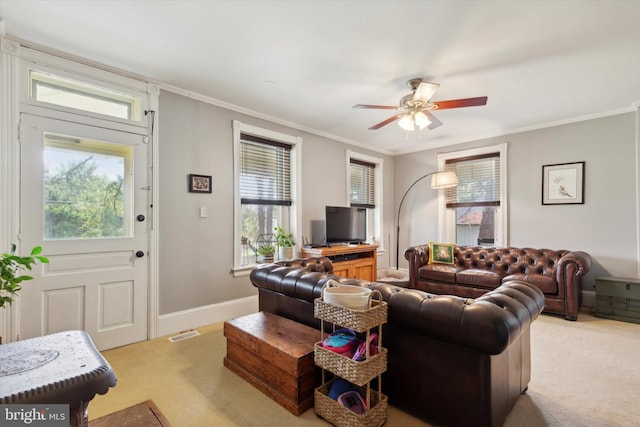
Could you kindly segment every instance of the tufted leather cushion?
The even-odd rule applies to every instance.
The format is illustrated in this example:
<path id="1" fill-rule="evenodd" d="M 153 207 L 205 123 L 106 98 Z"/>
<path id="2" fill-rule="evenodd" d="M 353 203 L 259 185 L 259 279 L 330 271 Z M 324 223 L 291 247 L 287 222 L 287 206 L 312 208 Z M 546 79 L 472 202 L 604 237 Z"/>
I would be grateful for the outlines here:
<path id="1" fill-rule="evenodd" d="M 304 271 L 315 272 L 333 273 L 333 266 L 329 258 L 325 257 L 308 257 L 310 258 L 299 259 L 295 259 L 284 261 L 280 261 L 275 264 L 306 270 Z"/>
<path id="2" fill-rule="evenodd" d="M 564 250 L 556 250 L 525 248 L 499 248 L 476 246 L 458 246 L 455 251 L 456 265 L 461 268 L 470 269 L 479 269 L 493 271 L 503 276 L 514 274 L 536 274 L 553 275 L 555 266 L 562 256 L 570 251 Z"/>
<path id="3" fill-rule="evenodd" d="M 456 279 L 456 275 L 461 269 L 456 267 L 440 264 L 427 264 L 419 268 L 418 273 L 419 277 L 423 279 L 440 281 L 445 282 L 455 283 Z"/>
<path id="4" fill-rule="evenodd" d="M 456 274 L 456 283 L 466 285 L 477 286 L 492 289 L 498 287 L 502 280 L 502 276 L 492 271 L 477 269 L 467 269 L 461 271 Z"/>
<path id="5" fill-rule="evenodd" d="M 530 323 L 539 315 L 544 306 L 544 297 L 538 289 L 523 282 L 510 282 L 502 285 L 496 290 L 474 299 L 463 298 L 451 295 L 435 295 L 416 290 L 396 287 L 392 285 L 379 283 L 369 286 L 373 289 L 379 290 L 388 304 L 389 314 L 389 322 L 402 329 L 425 335 L 490 354 L 499 354 L 520 336 L 522 328 L 528 328 Z"/>
<path id="6" fill-rule="evenodd" d="M 510 280 L 522 281 L 536 285 L 540 289 L 546 294 L 558 294 L 558 288 L 557 283 L 554 276 L 550 275 L 536 274 L 512 274 L 504 277 L 503 281 L 512 281 Z"/>

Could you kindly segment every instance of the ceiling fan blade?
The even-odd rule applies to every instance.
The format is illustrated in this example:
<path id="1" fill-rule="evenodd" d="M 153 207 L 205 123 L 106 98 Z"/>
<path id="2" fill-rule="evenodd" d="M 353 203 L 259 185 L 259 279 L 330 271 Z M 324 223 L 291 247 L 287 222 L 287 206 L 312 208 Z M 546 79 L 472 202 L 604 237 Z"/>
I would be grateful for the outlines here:
<path id="1" fill-rule="evenodd" d="M 376 130 L 394 121 L 399 119 L 404 114 L 397 114 L 381 122 L 370 127 L 369 130 Z"/>
<path id="2" fill-rule="evenodd" d="M 436 83 L 426 82 L 421 82 L 414 94 L 412 98 L 413 101 L 419 100 L 425 103 L 429 101 L 439 87 L 440 85 Z"/>
<path id="3" fill-rule="evenodd" d="M 352 107 L 353 108 L 357 108 L 376 109 L 396 109 L 399 107 L 395 106 L 373 105 L 363 104 L 357 104 Z"/>
<path id="4" fill-rule="evenodd" d="M 435 116 L 426 109 L 425 109 L 421 112 L 427 116 L 431 123 L 426 127 L 431 130 L 436 128 L 442 125 L 442 122 L 438 120 Z"/>
<path id="5" fill-rule="evenodd" d="M 446 109 L 466 107 L 475 106 L 481 106 L 486 105 L 488 98 L 485 96 L 483 97 L 470 98 L 462 99 L 433 102 L 437 109 Z"/>

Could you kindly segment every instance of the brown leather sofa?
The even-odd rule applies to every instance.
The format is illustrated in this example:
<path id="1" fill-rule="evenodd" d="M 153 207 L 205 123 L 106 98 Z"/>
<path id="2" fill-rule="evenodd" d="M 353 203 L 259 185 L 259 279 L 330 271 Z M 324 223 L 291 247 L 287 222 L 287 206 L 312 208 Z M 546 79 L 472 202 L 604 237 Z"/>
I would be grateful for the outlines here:
<path id="1" fill-rule="evenodd" d="M 388 319 L 383 328 L 382 345 L 388 349 L 388 364 L 382 380 L 382 390 L 389 398 L 391 404 L 437 425 L 450 426 L 502 426 L 507 415 L 519 397 L 527 388 L 530 378 L 530 325 L 544 308 L 544 297 L 539 289 L 531 285 L 516 281 L 503 284 L 474 300 L 448 295 L 435 295 L 382 283 L 374 283 L 332 275 L 332 264 L 327 258 L 311 258 L 257 266 L 250 274 L 251 282 L 259 289 L 259 309 L 320 329 L 320 321 L 314 317 L 314 299 L 321 297 L 321 289 L 330 278 L 345 284 L 365 286 L 378 290 L 388 305 Z"/>
<path id="2" fill-rule="evenodd" d="M 580 251 L 556 250 L 508 247 L 502 248 L 475 246 L 454 246 L 454 265 L 442 264 L 429 264 L 429 245 L 420 245 L 407 248 L 403 256 L 409 261 L 410 287 L 432 293 L 441 294 L 451 294 L 466 297 L 477 297 L 484 294 L 506 282 L 516 280 L 526 282 L 534 285 L 544 292 L 545 300 L 545 312 L 563 315 L 568 320 L 576 320 L 582 299 L 582 286 L 581 279 L 588 271 L 591 265 L 591 258 L 587 253 Z"/>

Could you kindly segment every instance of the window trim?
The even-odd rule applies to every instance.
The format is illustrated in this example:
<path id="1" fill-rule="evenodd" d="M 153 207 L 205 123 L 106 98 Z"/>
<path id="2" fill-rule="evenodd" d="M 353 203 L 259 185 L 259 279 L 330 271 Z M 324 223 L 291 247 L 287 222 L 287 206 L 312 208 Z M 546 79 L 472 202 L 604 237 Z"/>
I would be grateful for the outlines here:
<path id="1" fill-rule="evenodd" d="M 454 152 L 445 153 L 441 153 L 437 155 L 438 165 L 438 170 L 445 170 L 445 166 L 446 160 L 477 156 L 492 153 L 499 152 L 500 164 L 500 199 L 501 201 L 500 206 L 496 206 L 495 229 L 495 246 L 508 246 L 508 231 L 507 168 L 507 143 L 501 143 L 501 144 Z M 455 242 L 455 233 L 456 221 L 455 208 L 446 208 L 446 190 L 438 190 L 438 210 L 437 214 L 438 224 L 438 241 L 443 242 Z"/>
<path id="2" fill-rule="evenodd" d="M 234 119 L 232 123 L 233 133 L 233 176 L 234 183 L 233 236 L 233 263 L 232 272 L 234 277 L 247 276 L 256 264 L 250 264 L 246 266 L 241 266 L 242 252 L 241 240 L 242 234 L 242 225 L 240 219 L 242 211 L 240 192 L 240 133 L 247 134 L 291 145 L 290 171 L 291 175 L 291 191 L 292 203 L 290 207 L 290 222 L 289 231 L 298 238 L 302 229 L 301 188 L 302 137 L 294 136 L 250 125 Z"/>
<path id="3" fill-rule="evenodd" d="M 345 202 L 345 206 L 351 206 L 350 193 L 351 184 L 350 179 L 350 165 L 352 159 L 358 161 L 369 163 L 375 165 L 375 209 L 374 207 L 375 215 L 374 230 L 368 230 L 369 237 L 373 235 L 378 245 L 378 254 L 381 255 L 385 250 L 383 244 L 384 240 L 382 237 L 383 211 L 382 207 L 383 203 L 383 177 L 384 159 L 375 157 L 360 153 L 350 150 L 346 150 L 346 162 L 345 166 L 346 174 L 346 188 L 345 192 L 346 196 Z"/>

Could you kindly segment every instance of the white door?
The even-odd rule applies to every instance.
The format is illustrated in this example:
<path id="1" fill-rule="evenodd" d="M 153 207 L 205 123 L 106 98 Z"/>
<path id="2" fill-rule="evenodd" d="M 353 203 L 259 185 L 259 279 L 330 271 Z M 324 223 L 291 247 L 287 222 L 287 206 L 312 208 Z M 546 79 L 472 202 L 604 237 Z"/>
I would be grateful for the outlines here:
<path id="1" fill-rule="evenodd" d="M 34 246 L 40 245 L 51 263 L 34 268 L 33 281 L 25 282 L 20 295 L 19 328 L 22 339 L 74 329 L 85 330 L 90 334 L 97 347 L 102 350 L 147 339 L 147 192 L 147 146 L 143 135 L 26 114 L 22 114 L 20 126 L 21 142 L 21 195 L 20 223 L 22 252 L 27 253 Z"/>

